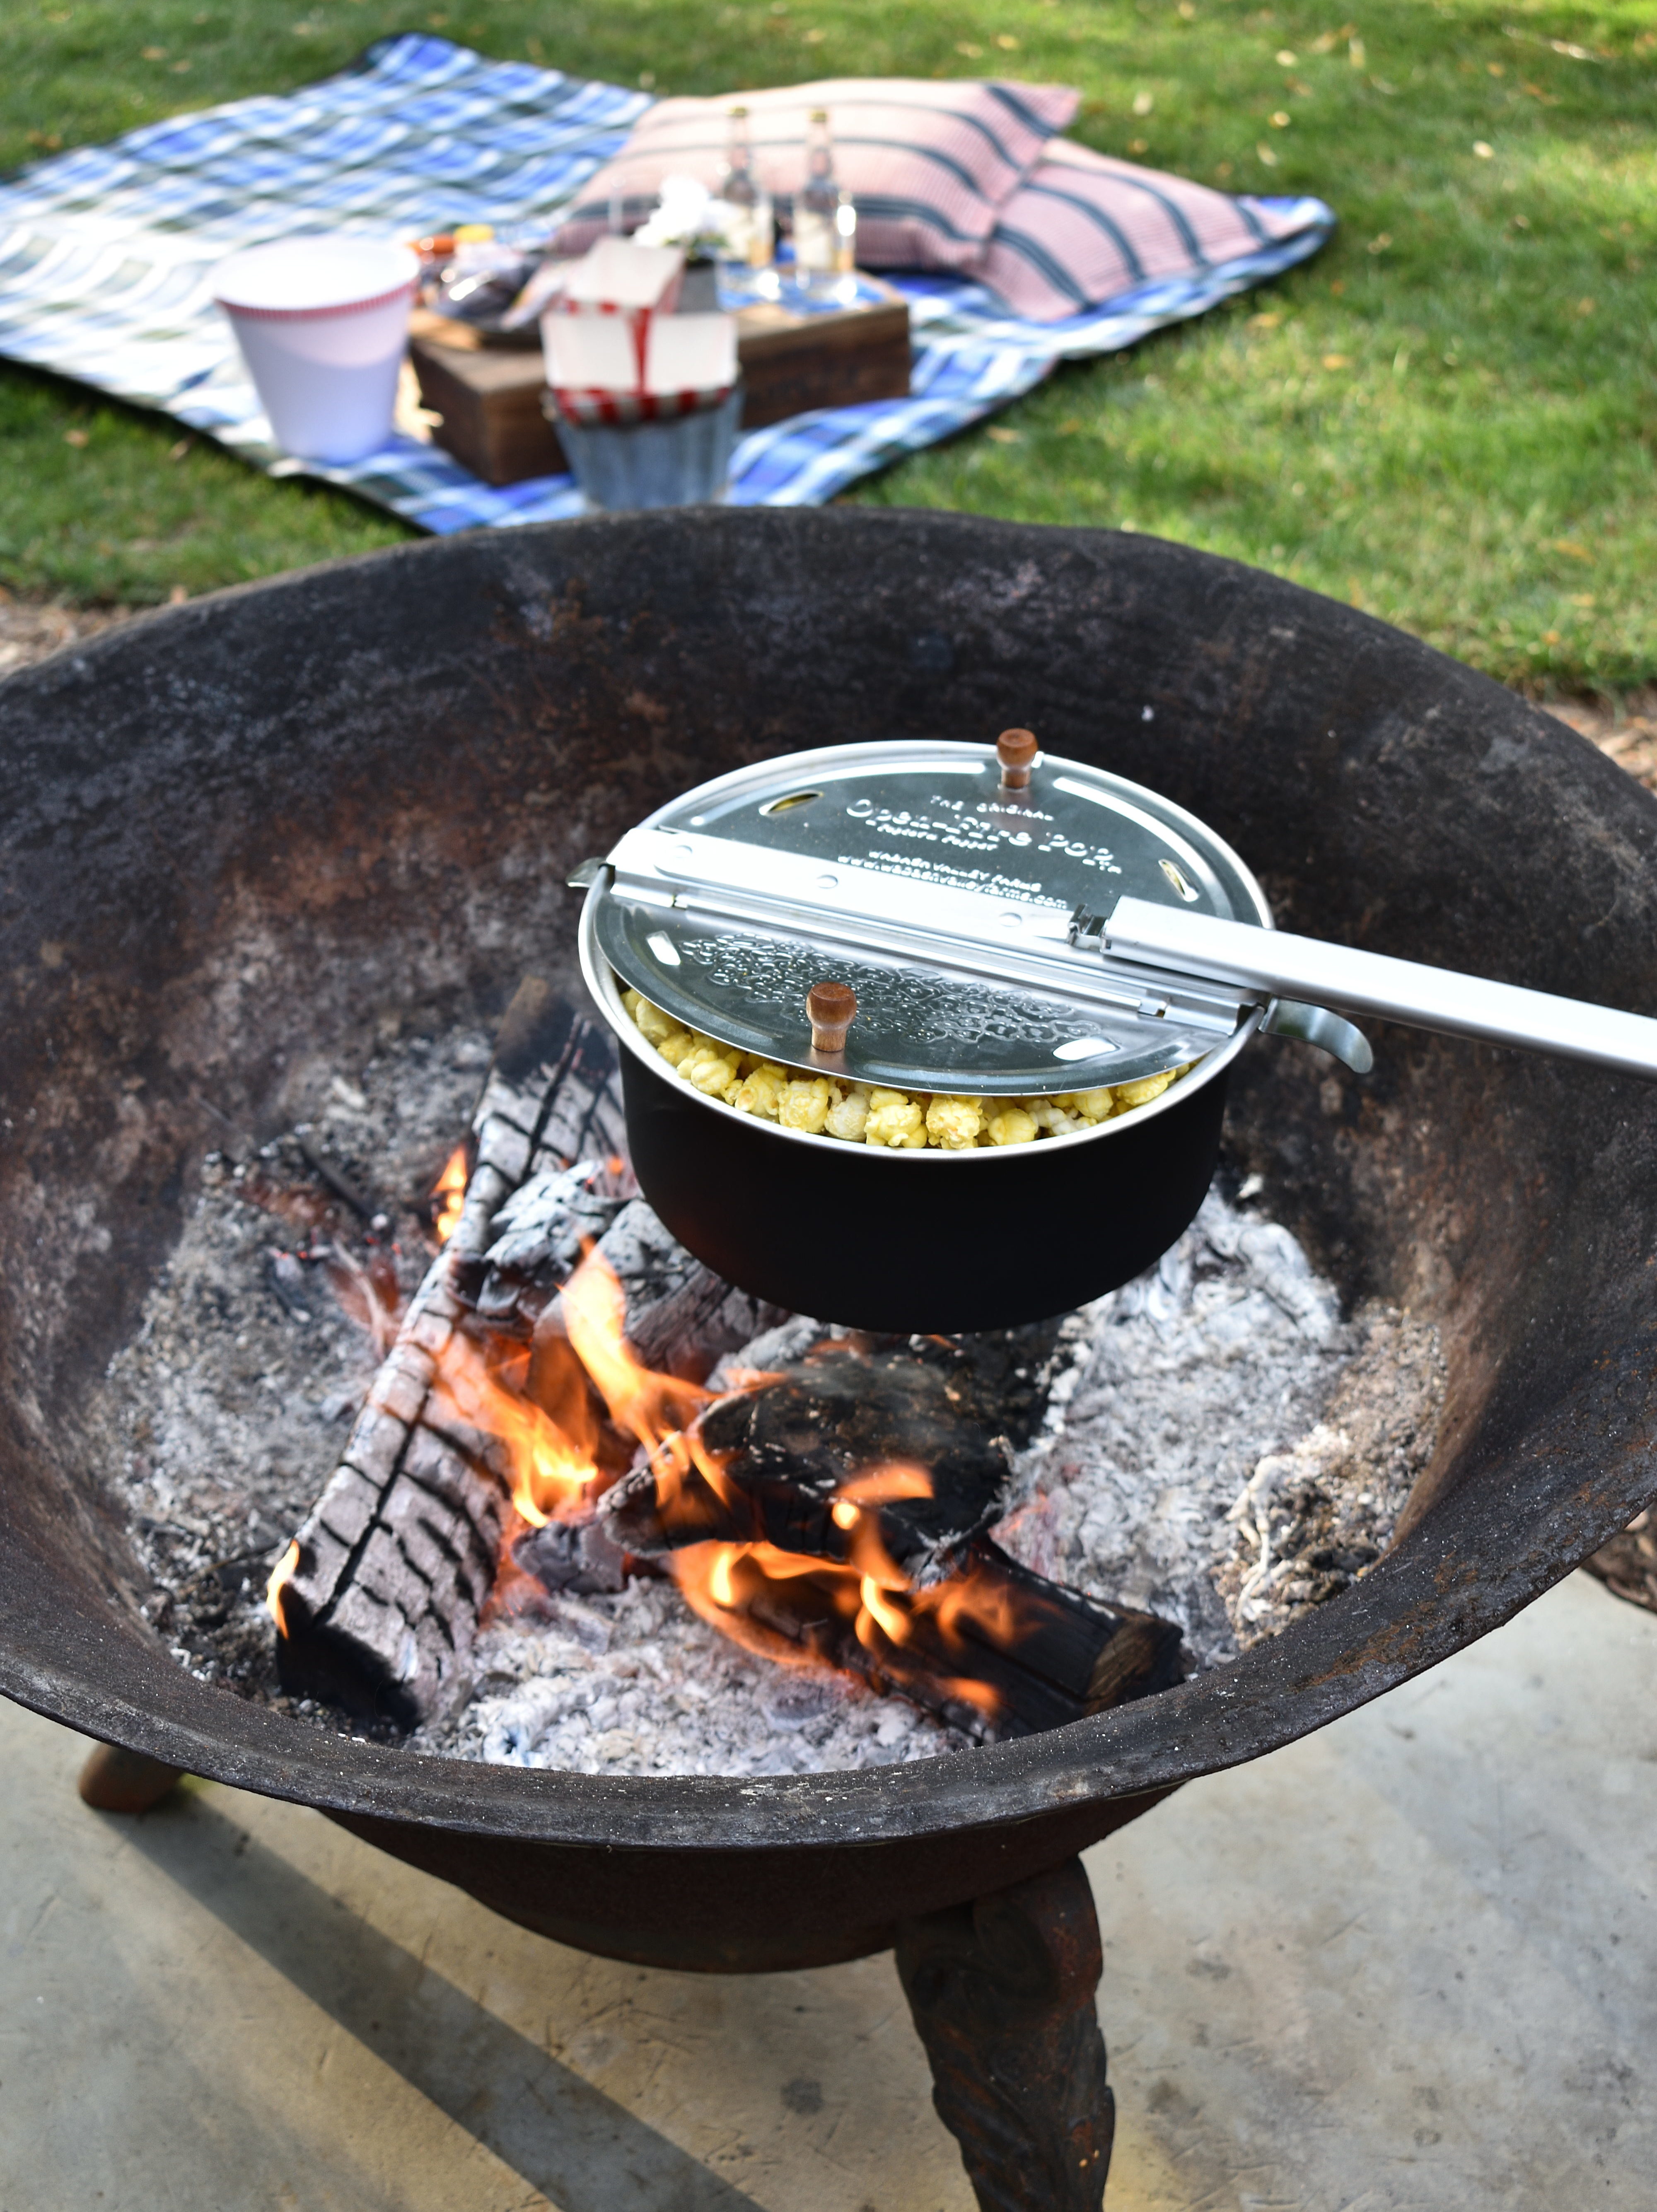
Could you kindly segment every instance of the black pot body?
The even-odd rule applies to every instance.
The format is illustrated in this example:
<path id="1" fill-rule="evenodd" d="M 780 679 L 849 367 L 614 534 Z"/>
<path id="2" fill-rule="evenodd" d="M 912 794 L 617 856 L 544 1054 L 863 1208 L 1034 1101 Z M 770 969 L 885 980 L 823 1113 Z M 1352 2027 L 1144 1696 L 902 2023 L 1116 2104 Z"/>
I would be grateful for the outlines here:
<path id="1" fill-rule="evenodd" d="M 673 1234 L 710 1268 L 761 1299 L 879 1333 L 954 1332 L 1016 1325 L 1077 1307 L 1137 1276 L 1171 1245 L 1194 1217 L 1217 1165 L 1227 1071 L 1179 1086 L 1158 1111 L 1081 1140 L 1044 1141 L 957 1158 L 803 1139 L 711 1103 L 624 1045 L 621 1056 L 629 1147 L 642 1193 Z"/>

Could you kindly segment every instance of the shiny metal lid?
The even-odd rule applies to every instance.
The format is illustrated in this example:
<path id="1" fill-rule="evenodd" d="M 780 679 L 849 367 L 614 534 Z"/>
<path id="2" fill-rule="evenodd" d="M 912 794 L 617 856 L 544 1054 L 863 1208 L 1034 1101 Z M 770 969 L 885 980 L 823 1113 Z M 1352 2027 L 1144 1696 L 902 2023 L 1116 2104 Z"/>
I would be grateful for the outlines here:
<path id="1" fill-rule="evenodd" d="M 622 979 L 687 1026 L 780 1063 L 900 1089 L 1014 1095 L 1079 1091 L 1137 1079 L 1192 1060 L 1229 1038 L 1259 996 L 1101 957 L 1099 921 L 1123 894 L 1270 927 L 1265 895 L 1239 857 L 1203 823 L 1153 792 L 1098 769 L 1035 753 L 1023 732 L 1001 746 L 897 739 L 784 756 L 712 781 L 662 808 L 576 878 L 591 884 L 589 921 L 599 949 Z M 807 994 L 830 981 L 855 993 L 857 1010 L 838 1052 L 814 1044 Z"/>

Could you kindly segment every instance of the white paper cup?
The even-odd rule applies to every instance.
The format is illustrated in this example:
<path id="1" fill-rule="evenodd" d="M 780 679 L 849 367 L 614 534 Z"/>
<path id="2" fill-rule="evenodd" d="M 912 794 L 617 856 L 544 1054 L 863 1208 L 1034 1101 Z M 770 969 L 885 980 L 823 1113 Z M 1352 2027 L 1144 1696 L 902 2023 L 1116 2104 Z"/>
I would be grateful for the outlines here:
<path id="1" fill-rule="evenodd" d="M 338 235 L 298 236 L 240 252 L 214 271 L 214 295 L 228 316 L 278 444 L 294 457 L 338 465 L 361 459 L 387 442 L 419 263 L 411 250 L 395 244 Z"/>

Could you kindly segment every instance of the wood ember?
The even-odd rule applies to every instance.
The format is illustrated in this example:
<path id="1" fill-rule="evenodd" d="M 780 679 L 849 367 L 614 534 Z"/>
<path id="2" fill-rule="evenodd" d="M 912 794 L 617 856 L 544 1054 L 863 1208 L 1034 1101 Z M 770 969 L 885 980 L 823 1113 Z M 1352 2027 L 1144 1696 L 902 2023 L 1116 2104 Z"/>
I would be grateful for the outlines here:
<path id="1" fill-rule="evenodd" d="M 408 1726 L 467 1692 L 471 1644 L 494 1582 L 507 1506 L 507 1488 L 490 1443 L 461 1421 L 435 1383 L 440 1363 L 468 1308 L 464 1291 L 488 1251 L 502 1202 L 531 1176 L 568 1169 L 585 1152 L 620 1160 L 624 1127 L 608 1039 L 532 978 L 521 987 L 507 1014 L 471 1126 L 474 1161 L 458 1227 L 413 1297 L 331 1479 L 294 1537 L 294 1566 L 282 1589 L 281 1679 L 291 1693 L 325 1698 L 351 1711 Z"/>
<path id="2" fill-rule="evenodd" d="M 413 1299 L 333 1476 L 296 1536 L 295 1565 L 282 1589 L 281 1674 L 288 1689 L 410 1727 L 468 1694 L 477 1626 L 491 1595 L 510 1510 L 512 1464 L 500 1439 L 466 1419 L 461 1394 L 441 1379 L 458 1352 L 457 1333 L 530 1340 L 533 1361 L 564 1328 L 559 1289 L 591 1241 L 622 1285 L 628 1338 L 644 1364 L 699 1382 L 720 1357 L 780 1317 L 712 1275 L 670 1237 L 648 1207 L 622 1190 L 624 1126 L 609 1039 L 531 980 L 520 988 L 507 1015 L 471 1128 L 475 1158 L 458 1227 Z M 598 1566 L 596 1538 L 567 1577 L 591 1587 L 614 1587 L 611 1565 Z"/>
<path id="3" fill-rule="evenodd" d="M 947 1365 L 906 1349 L 865 1352 L 853 1340 L 829 1340 L 758 1389 L 716 1401 L 695 1425 L 704 1447 L 719 1461 L 727 1489 L 722 1496 L 693 1468 L 674 1497 L 670 1520 L 658 1510 L 657 1479 L 649 1467 L 635 1471 L 604 1497 L 599 1513 L 615 1544 L 644 1553 L 700 1541 L 768 1541 L 780 1548 L 843 1562 L 849 1558 L 847 1532 L 833 1519 L 832 1508 L 847 1483 L 882 1467 L 924 1471 L 928 1494 L 884 1498 L 868 1505 L 894 1562 L 918 1578 L 1001 1515 L 1012 1475 L 1006 1442 L 991 1431 L 985 1409 L 950 1372 L 968 1368 L 964 1354 Z"/>
<path id="4" fill-rule="evenodd" d="M 1179 1627 L 1147 1613 L 1118 1612 L 1023 1568 L 986 1536 L 976 1536 L 942 1563 L 939 1579 L 914 1593 L 885 1592 L 879 1603 L 885 1622 L 857 1605 L 845 1571 L 744 1577 L 739 1560 L 733 1575 L 745 1640 L 757 1631 L 784 1661 L 802 1656 L 865 1678 L 878 1692 L 898 1692 L 971 1738 L 997 1740 L 1047 1729 L 1173 1686 L 1184 1677 Z M 934 1601 L 948 1594 L 961 1596 L 962 1608 L 945 1610 Z"/>
<path id="5" fill-rule="evenodd" d="M 1181 1679 L 1180 1629 L 1146 1614 L 1124 1615 L 1019 1566 L 983 1534 L 1005 1512 L 1011 1474 L 1006 1439 L 991 1432 L 1011 1351 L 1005 1334 L 879 1348 L 849 1340 L 827 1341 L 756 1389 L 716 1401 L 695 1425 L 701 1448 L 718 1465 L 718 1486 L 695 1467 L 662 1490 L 652 1468 L 640 1468 L 602 1499 L 597 1522 L 618 1558 L 704 1543 L 762 1544 L 824 1561 L 823 1571 L 768 1576 L 755 1561 L 738 1560 L 732 1571 L 742 1632 L 774 1638 L 818 1662 L 863 1675 L 879 1689 L 895 1689 L 968 1735 L 1014 1735 L 1055 1726 Z M 914 1587 L 885 1593 L 872 1613 L 857 1594 L 871 1527 L 881 1553 Z"/>

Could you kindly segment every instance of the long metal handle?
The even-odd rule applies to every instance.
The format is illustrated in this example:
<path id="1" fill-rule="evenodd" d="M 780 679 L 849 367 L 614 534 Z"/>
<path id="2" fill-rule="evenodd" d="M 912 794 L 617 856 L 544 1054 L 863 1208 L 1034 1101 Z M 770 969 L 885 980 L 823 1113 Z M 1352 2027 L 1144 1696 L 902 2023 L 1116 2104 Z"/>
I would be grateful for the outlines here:
<path id="1" fill-rule="evenodd" d="M 1103 927 L 1106 953 L 1156 968 L 1243 986 L 1267 996 L 1308 999 L 1350 1012 L 1378 1015 L 1415 1027 L 1581 1060 L 1642 1076 L 1657 1078 L 1657 1019 L 1388 957 L 1126 896 L 1120 899 Z"/>

